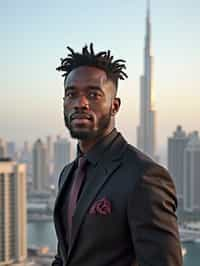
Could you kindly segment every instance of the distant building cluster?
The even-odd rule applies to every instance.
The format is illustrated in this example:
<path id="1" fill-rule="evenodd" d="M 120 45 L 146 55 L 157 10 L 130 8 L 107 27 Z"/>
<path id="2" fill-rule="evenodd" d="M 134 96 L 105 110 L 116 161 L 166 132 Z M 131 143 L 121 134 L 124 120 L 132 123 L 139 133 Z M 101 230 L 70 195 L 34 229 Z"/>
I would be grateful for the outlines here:
<path id="1" fill-rule="evenodd" d="M 168 168 L 174 180 L 176 187 L 179 205 L 179 209 L 180 208 L 187 212 L 191 212 L 200 211 L 200 195 L 199 191 L 200 185 L 200 140 L 199 133 L 196 131 L 188 134 L 183 130 L 181 126 L 177 126 L 176 130 L 173 134 L 173 136 L 168 138 Z"/>
<path id="2" fill-rule="evenodd" d="M 58 136 L 54 142 L 49 135 L 44 143 L 41 139 L 36 140 L 31 148 L 28 142 L 24 142 L 23 149 L 17 150 L 15 142 L 7 142 L 0 137 L 0 266 L 11 265 L 25 266 L 26 265 L 33 265 L 27 259 L 27 222 L 52 220 L 52 214 L 56 192 L 55 189 L 59 175 L 62 169 L 71 159 L 71 147 L 70 142 L 66 139 Z M 38 256 L 36 261 L 34 257 L 35 265 L 48 265 L 51 259 L 49 253 L 46 255 Z"/>
<path id="3" fill-rule="evenodd" d="M 65 138 L 57 136 L 55 141 L 52 141 L 52 137 L 48 136 L 45 142 L 38 138 L 31 147 L 27 141 L 24 142 L 22 149 L 17 149 L 15 142 L 7 142 L 0 138 L 0 158 L 3 160 L 11 160 L 15 161 L 19 164 L 26 164 L 26 175 L 25 179 L 26 181 L 27 203 L 27 222 L 40 221 L 52 221 L 52 215 L 56 193 L 58 179 L 61 172 L 65 165 L 69 163 L 72 158 L 72 146 L 70 142 Z"/>
<path id="4" fill-rule="evenodd" d="M 27 187 L 28 191 L 43 192 L 50 191 L 52 188 L 57 186 L 57 181 L 60 173 L 64 166 L 70 162 L 72 155 L 71 143 L 65 138 L 58 136 L 55 141 L 52 141 L 52 137 L 48 136 L 45 141 L 38 139 L 34 142 L 32 146 L 26 141 L 25 141 L 23 146 L 20 150 L 16 148 L 16 144 L 11 141 L 7 142 L 0 138 L 0 158 L 10 158 L 20 163 L 25 163 L 27 167 Z"/>

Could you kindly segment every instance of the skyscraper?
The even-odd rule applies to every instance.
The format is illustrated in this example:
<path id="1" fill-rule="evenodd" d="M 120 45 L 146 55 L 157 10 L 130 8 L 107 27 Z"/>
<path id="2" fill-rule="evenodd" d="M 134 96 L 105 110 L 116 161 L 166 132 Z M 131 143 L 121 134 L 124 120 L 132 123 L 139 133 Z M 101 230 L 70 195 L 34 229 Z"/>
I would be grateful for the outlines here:
<path id="1" fill-rule="evenodd" d="M 54 144 L 54 175 L 56 179 L 57 179 L 60 173 L 64 166 L 70 162 L 70 153 L 71 151 L 70 146 L 70 142 L 66 140 L 68 139 L 58 137 L 55 143 Z"/>
<path id="2" fill-rule="evenodd" d="M 2 158 L 6 157 L 6 147 L 5 142 L 1 137 L 0 140 L 0 158 Z"/>
<path id="3" fill-rule="evenodd" d="M 54 167 L 53 162 L 54 158 L 53 151 L 53 143 L 52 138 L 51 136 L 47 136 L 46 139 L 47 155 L 48 170 L 49 174 L 49 177 L 51 180 L 53 175 L 53 165 Z M 51 181 L 50 183 L 52 183 L 52 180 Z"/>
<path id="4" fill-rule="evenodd" d="M 20 263 L 24 262 L 27 256 L 27 247 L 26 224 L 26 169 L 24 164 L 18 164 L 10 159 L 3 158 L 5 159 L 0 159 L 0 265 L 10 265 L 13 263 Z"/>
<path id="5" fill-rule="evenodd" d="M 51 162 L 53 159 L 53 148 L 52 137 L 51 136 L 47 136 L 46 140 L 47 146 L 47 156 L 48 162 Z"/>
<path id="6" fill-rule="evenodd" d="M 32 178 L 32 153 L 31 148 L 28 142 L 29 141 L 25 141 L 19 157 L 19 162 L 21 163 L 25 163 L 27 168 L 27 176 L 28 178 Z"/>
<path id="7" fill-rule="evenodd" d="M 145 37 L 144 60 L 144 73 L 140 79 L 140 110 L 139 125 L 137 128 L 137 145 L 139 149 L 146 153 L 150 156 L 154 158 L 156 157 L 156 147 L 155 124 L 155 111 L 153 105 L 153 57 L 151 53 L 151 32 L 150 9 L 150 4 L 148 0 L 147 14 L 146 17 L 146 33 Z"/>
<path id="8" fill-rule="evenodd" d="M 197 131 L 193 132 L 195 133 L 190 134 L 188 143 L 186 149 L 185 147 L 184 156 L 184 192 L 183 190 L 184 196 L 184 210 L 192 212 L 193 211 L 200 211 L 200 195 L 199 191 L 200 185 L 200 139 Z"/>
<path id="9" fill-rule="evenodd" d="M 179 124 L 179 126 L 177 126 L 176 130 L 173 134 L 173 136 L 168 138 L 168 167 L 170 174 L 171 174 L 175 184 L 177 193 L 177 197 L 179 202 L 179 207 L 183 208 L 183 185 L 184 165 L 184 151 L 186 147 L 188 140 L 188 135 L 187 137 L 185 130 L 184 132 L 182 128 Z"/>
<path id="10" fill-rule="evenodd" d="M 39 138 L 34 144 L 33 149 L 33 189 L 36 191 L 44 191 L 48 189 L 50 185 L 48 181 L 49 178 L 48 173 L 47 153 L 46 147 Z"/>
<path id="11" fill-rule="evenodd" d="M 12 160 L 16 159 L 16 146 L 14 142 L 10 141 L 6 143 L 7 156 L 10 158 L 14 159 Z"/>

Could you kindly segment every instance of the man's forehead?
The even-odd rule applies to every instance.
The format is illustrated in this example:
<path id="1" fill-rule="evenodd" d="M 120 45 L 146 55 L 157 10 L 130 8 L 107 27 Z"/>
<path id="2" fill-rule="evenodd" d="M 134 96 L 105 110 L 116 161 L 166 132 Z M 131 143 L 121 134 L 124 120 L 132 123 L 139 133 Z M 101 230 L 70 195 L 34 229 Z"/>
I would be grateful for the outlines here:
<path id="1" fill-rule="evenodd" d="M 71 71 L 65 80 L 64 84 L 66 85 L 64 86 L 71 86 L 75 84 L 82 83 L 90 83 L 95 85 L 101 85 L 105 82 L 108 81 L 106 73 L 102 70 L 95 67 L 89 67 L 85 66 L 83 67 L 79 67 Z"/>

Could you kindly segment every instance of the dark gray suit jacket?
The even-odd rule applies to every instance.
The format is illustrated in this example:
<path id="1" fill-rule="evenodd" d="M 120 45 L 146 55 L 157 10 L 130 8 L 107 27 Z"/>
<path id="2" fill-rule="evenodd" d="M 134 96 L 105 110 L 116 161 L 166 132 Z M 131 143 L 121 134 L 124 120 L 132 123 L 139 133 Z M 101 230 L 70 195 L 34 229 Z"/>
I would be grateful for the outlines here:
<path id="1" fill-rule="evenodd" d="M 81 195 L 73 217 L 72 242 L 70 246 L 66 245 L 65 236 L 63 233 L 60 216 L 63 197 L 68 191 L 70 173 L 73 168 L 74 162 L 66 166 L 61 173 L 59 181 L 59 191 L 55 205 L 54 216 L 54 220 L 58 241 L 58 252 L 52 264 L 54 266 L 137 266 L 182 266 L 182 258 L 176 217 L 175 212 L 177 205 L 174 185 L 171 178 L 165 168 L 157 164 L 149 158 L 132 146 L 128 144 L 122 136 L 118 134 L 110 149 L 104 154 L 96 166 L 94 177 Z M 111 204 L 111 213 L 106 215 L 96 214 L 90 214 L 89 210 L 94 203 L 103 198 L 108 199 Z"/>

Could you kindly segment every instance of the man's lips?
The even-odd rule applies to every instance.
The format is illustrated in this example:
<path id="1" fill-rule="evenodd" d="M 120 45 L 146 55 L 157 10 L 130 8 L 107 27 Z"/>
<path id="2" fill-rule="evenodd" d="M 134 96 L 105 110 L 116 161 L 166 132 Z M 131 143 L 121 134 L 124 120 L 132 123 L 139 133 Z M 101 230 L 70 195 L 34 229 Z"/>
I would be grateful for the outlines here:
<path id="1" fill-rule="evenodd" d="M 78 121 L 88 120 L 92 120 L 92 116 L 88 114 L 72 114 L 70 118 L 71 121 L 75 120 Z"/>
<path id="2" fill-rule="evenodd" d="M 89 114 L 83 113 L 75 113 L 70 116 L 70 121 L 72 125 L 80 127 L 79 126 L 83 127 L 81 126 L 85 126 L 89 123 L 90 123 L 93 117 Z"/>

